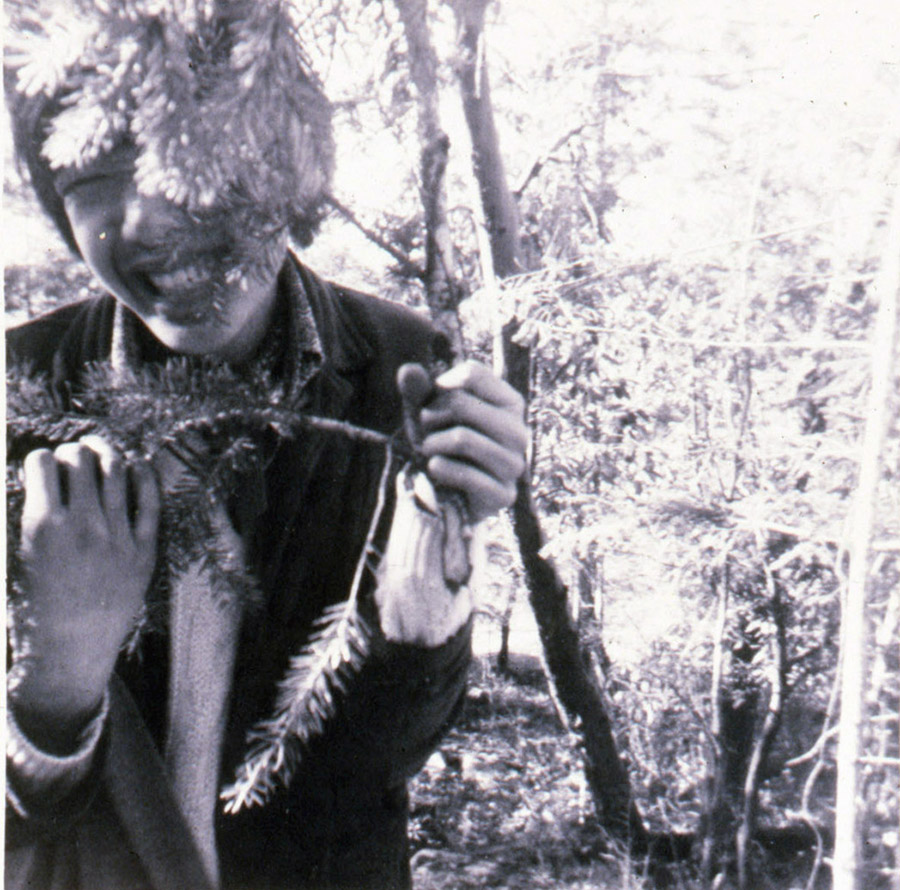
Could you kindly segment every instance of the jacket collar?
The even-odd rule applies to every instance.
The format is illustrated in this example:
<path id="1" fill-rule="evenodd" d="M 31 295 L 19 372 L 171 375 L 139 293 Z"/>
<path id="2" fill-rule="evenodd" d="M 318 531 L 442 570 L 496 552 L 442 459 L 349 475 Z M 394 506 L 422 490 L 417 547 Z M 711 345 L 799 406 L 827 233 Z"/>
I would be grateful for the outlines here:
<path id="1" fill-rule="evenodd" d="M 293 253 L 289 253 L 281 272 L 280 282 L 290 299 L 291 305 L 309 305 L 322 355 L 326 364 L 339 373 L 345 373 L 360 370 L 371 362 L 375 356 L 374 346 L 355 320 L 341 306 L 333 286 L 302 265 Z"/>

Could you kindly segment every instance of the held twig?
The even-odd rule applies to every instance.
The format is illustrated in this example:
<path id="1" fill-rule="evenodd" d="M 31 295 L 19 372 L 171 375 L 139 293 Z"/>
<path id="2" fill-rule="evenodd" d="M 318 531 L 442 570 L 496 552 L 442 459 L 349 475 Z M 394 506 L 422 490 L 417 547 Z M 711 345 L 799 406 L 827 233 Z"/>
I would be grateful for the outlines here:
<path id="1" fill-rule="evenodd" d="M 284 420 L 284 425 L 302 429 L 310 429 L 341 435 L 353 440 L 396 449 L 400 456 L 409 457 L 403 443 L 393 436 L 348 422 L 314 415 L 294 414 Z M 264 416 L 264 412 L 246 408 L 234 408 L 207 418 L 190 418 L 175 425 L 165 441 L 177 441 L 184 433 L 201 431 L 234 420 L 245 421 L 258 419 L 254 416 L 258 413 L 261 424 L 271 425 L 270 421 Z"/>

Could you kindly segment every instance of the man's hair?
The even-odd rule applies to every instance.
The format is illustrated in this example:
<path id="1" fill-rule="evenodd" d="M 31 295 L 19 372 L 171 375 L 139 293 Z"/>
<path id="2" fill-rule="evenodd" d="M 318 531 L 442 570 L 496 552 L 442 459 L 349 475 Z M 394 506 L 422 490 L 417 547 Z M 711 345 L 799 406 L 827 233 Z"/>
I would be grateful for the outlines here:
<path id="1" fill-rule="evenodd" d="M 4 82 L 6 103 L 9 110 L 14 148 L 17 162 L 26 169 L 33 189 L 42 208 L 48 215 L 66 244 L 75 254 L 80 255 L 61 197 L 56 189 L 54 173 L 42 153 L 48 123 L 61 108 L 58 97 L 49 97 L 42 92 L 32 96 L 26 96 L 14 88 L 15 73 L 4 68 Z"/>

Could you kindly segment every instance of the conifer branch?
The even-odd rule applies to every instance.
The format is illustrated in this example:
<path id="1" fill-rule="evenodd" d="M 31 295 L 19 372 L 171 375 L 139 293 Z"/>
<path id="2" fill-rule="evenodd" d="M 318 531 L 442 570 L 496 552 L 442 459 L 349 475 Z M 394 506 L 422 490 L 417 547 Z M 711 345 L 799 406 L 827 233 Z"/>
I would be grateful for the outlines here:
<path id="1" fill-rule="evenodd" d="M 325 198 L 326 202 L 355 227 L 371 242 L 389 254 L 398 264 L 401 271 L 408 276 L 424 282 L 426 271 L 420 267 L 406 254 L 377 232 L 363 224 L 351 209 L 344 204 L 332 194 L 328 194 Z"/>
<path id="2" fill-rule="evenodd" d="M 71 441 L 91 432 L 102 436 L 130 458 L 153 457 L 166 450 L 188 469 L 163 497 L 156 576 L 147 597 L 141 624 L 124 644 L 133 651 L 142 630 L 162 616 L 168 580 L 200 561 L 208 573 L 213 595 L 253 608 L 262 597 L 254 576 L 236 565 L 212 532 L 212 508 L 226 502 L 241 476 L 262 463 L 261 434 L 274 432 L 279 439 L 292 438 L 304 430 L 338 436 L 384 448 L 385 456 L 374 510 L 347 601 L 329 606 L 313 624 L 312 636 L 303 650 L 292 658 L 290 668 L 278 688 L 275 715 L 252 730 L 249 759 L 240 767 L 235 783 L 223 792 L 226 813 L 266 802 L 277 787 L 287 785 L 300 760 L 302 745 L 321 732 L 335 712 L 337 698 L 368 656 L 370 631 L 358 608 L 362 583 L 375 550 L 374 539 L 385 508 L 395 456 L 412 457 L 412 448 L 397 437 L 339 420 L 304 414 L 264 373 L 247 380 L 220 366 L 197 367 L 177 359 L 158 369 L 140 368 L 113 376 L 109 364 L 93 365 L 71 407 L 53 393 L 45 380 L 12 368 L 8 376 L 8 440 L 12 457 L 7 474 L 8 504 L 8 572 L 13 581 L 22 574 L 18 559 L 23 486 L 16 465 L 32 448 Z"/>
<path id="3" fill-rule="evenodd" d="M 287 786 L 300 760 L 300 746 L 323 731 L 326 723 L 335 713 L 335 694 L 344 692 L 348 678 L 361 667 L 368 652 L 369 629 L 357 610 L 355 599 L 329 606 L 316 622 L 314 632 L 307 646 L 291 659 L 289 671 L 279 685 L 275 717 L 259 724 L 250 734 L 250 740 L 255 743 L 249 756 L 239 768 L 235 782 L 224 789 L 220 795 L 226 813 L 233 814 L 244 808 L 264 804 L 279 786 Z"/>
<path id="4" fill-rule="evenodd" d="M 361 665 L 367 653 L 370 631 L 358 610 L 359 594 L 385 504 L 393 458 L 392 448 L 388 444 L 378 490 L 378 496 L 363 549 L 357 563 L 349 596 L 345 602 L 328 607 L 316 623 L 317 631 L 300 654 L 292 658 L 288 673 L 279 685 L 275 717 L 258 725 L 251 733 L 251 739 L 257 742 L 250 755 L 239 768 L 235 782 L 224 789 L 220 795 L 226 813 L 238 813 L 242 808 L 265 804 L 279 785 L 286 786 L 300 761 L 300 746 L 322 731 L 326 722 L 335 714 L 335 692 L 344 692 L 346 681 Z"/>
<path id="5" fill-rule="evenodd" d="M 59 444 L 92 433 L 106 434 L 127 453 L 153 458 L 160 449 L 177 449 L 177 457 L 193 469 L 198 469 L 183 441 L 190 434 L 199 433 L 213 436 L 242 429 L 260 432 L 270 430 L 282 437 L 291 438 L 301 431 L 315 431 L 339 435 L 359 442 L 391 448 L 399 457 L 412 458 L 412 451 L 401 438 L 342 420 L 303 413 L 283 397 L 265 374 L 245 382 L 225 368 L 206 369 L 202 374 L 182 367 L 181 361 L 172 361 L 161 372 L 132 372 L 114 384 L 108 364 L 94 364 L 74 408 L 65 407 L 49 390 L 46 380 L 12 369 L 7 380 L 9 442 L 14 447 L 17 441 L 31 437 Z"/>

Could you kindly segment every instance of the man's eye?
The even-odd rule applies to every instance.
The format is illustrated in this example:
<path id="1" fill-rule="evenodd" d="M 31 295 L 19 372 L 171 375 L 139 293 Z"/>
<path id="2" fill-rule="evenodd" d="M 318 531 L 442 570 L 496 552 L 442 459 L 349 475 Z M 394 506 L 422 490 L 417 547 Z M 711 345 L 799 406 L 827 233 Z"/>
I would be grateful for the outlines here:
<path id="1" fill-rule="evenodd" d="M 96 174 L 71 180 L 57 185 L 57 189 L 61 197 L 65 198 L 69 194 L 73 191 L 85 186 L 99 183 L 109 178 L 102 174 Z"/>
<path id="2" fill-rule="evenodd" d="M 101 183 L 114 181 L 127 182 L 134 176 L 134 159 L 132 151 L 123 148 L 119 148 L 98 158 L 82 169 L 71 168 L 60 170 L 55 177 L 55 188 L 60 197 L 65 198 L 71 191 L 86 186 L 96 186 Z"/>
<path id="3" fill-rule="evenodd" d="M 85 188 L 95 188 L 108 179 L 106 171 L 63 171 L 55 177 L 54 183 L 55 189 L 60 198 L 64 199 L 71 195 L 76 193 Z"/>

